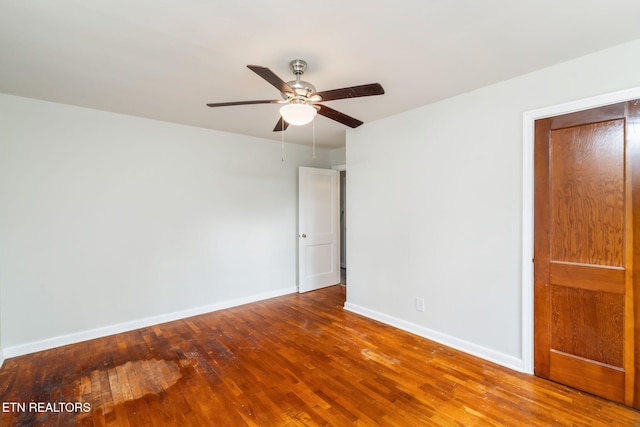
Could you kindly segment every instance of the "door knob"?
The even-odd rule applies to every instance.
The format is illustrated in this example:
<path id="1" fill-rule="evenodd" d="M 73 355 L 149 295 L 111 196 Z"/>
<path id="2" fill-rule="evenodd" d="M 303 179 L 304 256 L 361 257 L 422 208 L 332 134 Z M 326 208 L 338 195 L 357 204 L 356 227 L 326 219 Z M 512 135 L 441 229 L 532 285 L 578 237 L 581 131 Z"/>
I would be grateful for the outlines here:
<path id="1" fill-rule="evenodd" d="M 301 234 L 302 239 L 303 238 L 306 238 L 307 237 L 306 234 Z"/>

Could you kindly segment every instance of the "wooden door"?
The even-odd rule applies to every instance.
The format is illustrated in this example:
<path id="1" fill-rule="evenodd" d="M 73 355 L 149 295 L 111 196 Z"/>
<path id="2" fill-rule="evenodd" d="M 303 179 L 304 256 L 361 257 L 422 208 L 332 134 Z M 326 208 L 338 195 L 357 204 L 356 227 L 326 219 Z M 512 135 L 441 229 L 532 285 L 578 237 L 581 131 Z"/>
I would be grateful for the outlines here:
<path id="1" fill-rule="evenodd" d="M 630 102 L 536 121 L 535 131 L 534 296 L 535 333 L 534 368 L 537 375 L 628 405 L 640 407 L 638 343 L 635 339 L 640 304 L 636 302 L 640 296 L 638 289 L 640 256 L 634 245 L 640 246 L 640 177 L 638 101 Z"/>
<path id="2" fill-rule="evenodd" d="M 339 172 L 334 170 L 300 167 L 299 172 L 299 292 L 305 292 L 340 283 L 339 250 Z"/>

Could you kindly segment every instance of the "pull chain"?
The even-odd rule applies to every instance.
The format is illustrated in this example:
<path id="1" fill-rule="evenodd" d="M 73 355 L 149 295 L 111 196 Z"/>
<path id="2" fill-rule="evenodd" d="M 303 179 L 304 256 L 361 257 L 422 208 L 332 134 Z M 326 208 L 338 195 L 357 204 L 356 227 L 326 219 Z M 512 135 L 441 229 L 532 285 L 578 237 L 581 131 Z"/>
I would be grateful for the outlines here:
<path id="1" fill-rule="evenodd" d="M 313 132 L 312 141 L 312 158 L 315 159 L 316 159 L 315 145 L 315 117 L 312 121 L 312 134 Z"/>

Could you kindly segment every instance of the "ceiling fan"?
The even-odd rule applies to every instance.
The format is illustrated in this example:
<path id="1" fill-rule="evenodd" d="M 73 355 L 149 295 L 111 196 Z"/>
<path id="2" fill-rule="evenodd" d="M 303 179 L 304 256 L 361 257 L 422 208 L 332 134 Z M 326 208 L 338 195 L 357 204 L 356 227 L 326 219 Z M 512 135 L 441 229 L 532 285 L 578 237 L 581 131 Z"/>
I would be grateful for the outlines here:
<path id="1" fill-rule="evenodd" d="M 257 104 L 283 104 L 280 110 L 281 117 L 272 131 L 276 132 L 286 130 L 289 125 L 303 125 L 312 121 L 316 113 L 355 129 L 364 122 L 319 103 L 327 101 L 385 94 L 383 87 L 378 83 L 368 84 L 318 92 L 312 84 L 300 79 L 301 75 L 306 71 L 307 63 L 303 60 L 297 59 L 289 62 L 289 67 L 296 77 L 294 81 L 285 82 L 267 67 L 252 65 L 246 66 L 253 71 L 281 92 L 283 100 L 260 100 L 216 103 L 208 103 L 208 107 L 216 107 Z"/>

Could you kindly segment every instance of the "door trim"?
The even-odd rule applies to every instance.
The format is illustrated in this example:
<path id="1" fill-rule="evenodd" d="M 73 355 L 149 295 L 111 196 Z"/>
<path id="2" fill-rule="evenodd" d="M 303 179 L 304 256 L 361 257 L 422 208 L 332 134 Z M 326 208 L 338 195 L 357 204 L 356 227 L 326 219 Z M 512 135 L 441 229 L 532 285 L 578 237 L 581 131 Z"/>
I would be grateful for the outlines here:
<path id="1" fill-rule="evenodd" d="M 533 309 L 534 281 L 533 255 L 534 227 L 533 214 L 534 208 L 534 132 L 536 120 L 628 101 L 640 98 L 640 87 L 628 89 L 524 112 L 523 117 L 523 144 L 522 209 L 522 287 L 521 292 L 522 330 L 521 334 L 522 340 L 522 372 L 534 374 L 534 313 Z"/>

